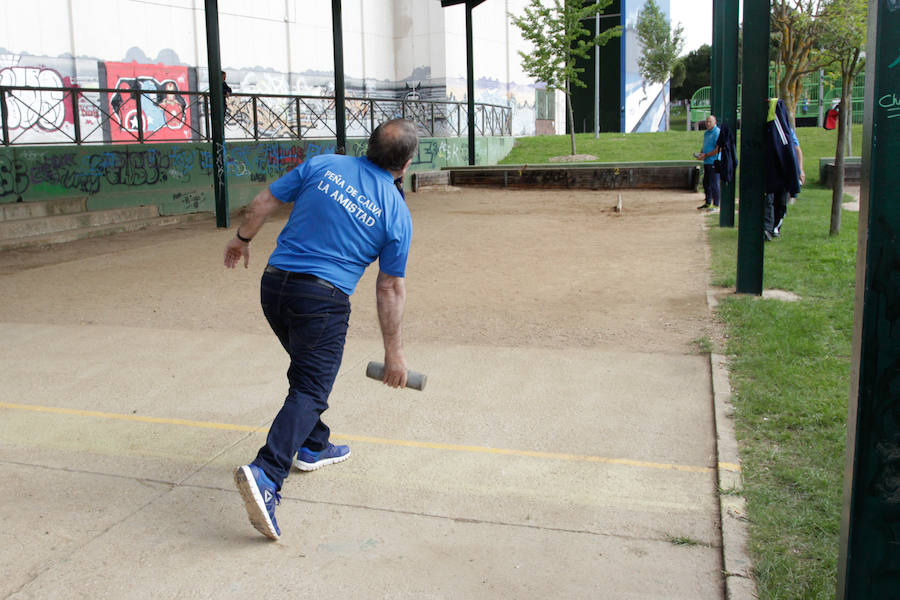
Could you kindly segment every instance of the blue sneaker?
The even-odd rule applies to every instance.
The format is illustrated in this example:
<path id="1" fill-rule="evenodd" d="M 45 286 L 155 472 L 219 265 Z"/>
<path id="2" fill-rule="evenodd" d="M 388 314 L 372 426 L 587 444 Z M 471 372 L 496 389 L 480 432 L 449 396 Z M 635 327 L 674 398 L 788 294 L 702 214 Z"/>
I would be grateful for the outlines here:
<path id="1" fill-rule="evenodd" d="M 275 518 L 275 505 L 280 504 L 281 496 L 277 491 L 275 485 L 264 472 L 253 464 L 239 467 L 235 472 L 234 477 L 236 485 L 244 502 L 251 523 L 260 533 L 276 541 L 280 536 L 280 531 Z"/>
<path id="2" fill-rule="evenodd" d="M 350 456 L 350 450 L 348 446 L 344 445 L 336 446 L 330 443 L 328 447 L 321 451 L 315 452 L 303 447 L 300 448 L 294 461 L 294 466 L 303 471 L 312 471 L 328 465 L 344 461 Z"/>

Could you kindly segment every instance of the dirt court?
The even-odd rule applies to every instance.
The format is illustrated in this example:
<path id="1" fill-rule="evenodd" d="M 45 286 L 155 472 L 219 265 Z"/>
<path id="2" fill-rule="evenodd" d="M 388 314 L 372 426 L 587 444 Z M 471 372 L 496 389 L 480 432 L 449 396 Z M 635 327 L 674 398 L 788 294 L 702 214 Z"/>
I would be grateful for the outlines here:
<path id="1" fill-rule="evenodd" d="M 617 192 L 471 189 L 453 188 L 407 195 L 414 220 L 414 238 L 407 276 L 408 299 L 404 336 L 410 341 L 562 348 L 612 345 L 626 349 L 659 352 L 692 352 L 692 341 L 710 333 L 705 311 L 708 260 L 702 218 L 695 209 L 697 193 L 665 191 L 623 191 L 623 212 L 616 213 Z M 275 216 L 254 242 L 249 273 L 226 274 L 215 251 L 199 256 L 192 244 L 200 237 L 228 238 L 228 234 L 206 222 L 70 243 L 44 249 L 16 250 L 0 254 L 0 276 L 7 276 L 0 292 L 0 320 L 18 322 L 82 323 L 268 332 L 255 303 L 258 277 L 287 213 Z M 352 298 L 351 336 L 378 337 L 372 266 Z M 33 279 L 20 271 L 90 259 L 90 264 L 66 277 L 66 270 L 54 270 L 54 277 Z M 144 254 L 139 270 L 115 268 L 123 255 Z M 29 280 L 28 301 L 23 303 L 18 282 Z M 241 217 L 232 217 L 232 232 Z"/>
<path id="2" fill-rule="evenodd" d="M 216 229 L 213 220 L 38 249 L 0 252 L 0 360 L 7 378 L 0 394 L 0 476 L 16 493 L 0 497 L 0 571 L 0 598 L 233 598 L 276 593 L 306 598 L 572 598 L 622 600 L 722 600 L 724 592 L 716 449 L 709 357 L 699 353 L 694 340 L 716 334 L 707 303 L 708 254 L 699 194 L 667 191 L 622 191 L 623 211 L 616 213 L 617 192 L 468 189 L 408 193 L 415 231 L 408 271 L 404 334 L 408 365 L 430 377 L 425 391 L 393 390 L 363 377 L 365 363 L 383 358 L 375 306 L 375 267 L 366 273 L 355 294 L 344 360 L 325 417 L 337 442 L 351 444 L 351 460 L 308 474 L 292 474 L 285 483 L 277 516 L 284 535 L 272 543 L 252 529 L 231 479 L 235 466 L 251 461 L 284 397 L 287 359 L 261 314 L 258 281 L 287 213 L 278 213 L 253 242 L 250 269 L 222 267 L 222 246 L 235 230 Z"/>

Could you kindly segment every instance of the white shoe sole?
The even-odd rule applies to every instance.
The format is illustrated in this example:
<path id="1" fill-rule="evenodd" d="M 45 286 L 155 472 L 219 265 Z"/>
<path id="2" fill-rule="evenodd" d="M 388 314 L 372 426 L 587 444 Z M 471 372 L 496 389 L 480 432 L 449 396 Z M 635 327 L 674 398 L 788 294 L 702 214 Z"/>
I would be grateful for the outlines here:
<path id="1" fill-rule="evenodd" d="M 345 461 L 349 458 L 351 453 L 348 450 L 348 453 L 342 456 L 319 460 L 314 463 L 309 463 L 303 462 L 296 458 L 294 459 L 293 463 L 296 468 L 302 471 L 313 471 L 325 466 Z"/>
<path id="2" fill-rule="evenodd" d="M 251 523 L 257 531 L 275 541 L 280 538 L 270 518 L 261 494 L 249 466 L 244 465 L 236 469 L 234 475 L 235 484 L 243 500 Z"/>

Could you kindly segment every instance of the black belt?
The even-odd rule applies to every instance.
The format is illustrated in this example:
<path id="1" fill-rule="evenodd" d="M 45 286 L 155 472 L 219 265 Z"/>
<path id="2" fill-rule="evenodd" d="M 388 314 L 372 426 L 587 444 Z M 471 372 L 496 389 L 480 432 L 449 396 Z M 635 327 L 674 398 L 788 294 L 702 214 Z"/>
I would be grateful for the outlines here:
<path id="1" fill-rule="evenodd" d="M 287 271 L 268 264 L 264 272 L 286 277 L 288 279 L 305 280 L 316 284 L 331 290 L 339 289 L 328 281 L 311 274 Z"/>

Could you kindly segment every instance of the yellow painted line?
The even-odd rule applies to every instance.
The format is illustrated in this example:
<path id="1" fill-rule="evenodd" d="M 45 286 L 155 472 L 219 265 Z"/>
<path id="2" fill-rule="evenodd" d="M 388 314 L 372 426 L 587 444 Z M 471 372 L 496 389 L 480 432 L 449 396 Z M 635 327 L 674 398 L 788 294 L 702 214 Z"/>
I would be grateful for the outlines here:
<path id="1" fill-rule="evenodd" d="M 62 414 L 128 421 L 161 424 L 178 425 L 201 428 L 237 431 L 259 431 L 264 429 L 257 427 L 169 418 L 162 418 L 84 410 L 17 404 L 0 402 L 0 408 L 6 408 L 20 410 L 58 414 Z"/>
<path id="2" fill-rule="evenodd" d="M 717 464 L 719 468 L 724 470 L 733 472 L 740 473 L 742 469 L 740 465 L 733 463 L 721 462 Z"/>
<path id="3" fill-rule="evenodd" d="M 586 455 L 571 454 L 497 448 L 402 440 L 376 438 L 363 436 L 339 434 L 335 433 L 334 437 L 345 440 L 376 444 L 465 452 L 518 456 L 582 462 L 589 462 L 624 465 L 637 467 L 699 473 L 710 473 L 713 469 L 707 467 L 661 463 Z"/>
<path id="4" fill-rule="evenodd" d="M 698 473 L 709 473 L 714 470 L 709 467 L 662 463 L 586 455 L 509 449 L 392 439 L 336 433 L 332 437 L 343 440 L 402 447 L 409 447 L 451 451 L 526 457 L 582 462 L 613 464 L 643 468 Z M 162 418 L 84 410 L 0 402 L 0 408 L 57 414 L 62 414 L 137 422 L 185 426 L 220 430 L 256 432 L 265 430 L 267 426 L 259 427 L 180 419 Z M 730 463 L 720 463 L 718 467 L 739 473 L 741 466 Z"/>

